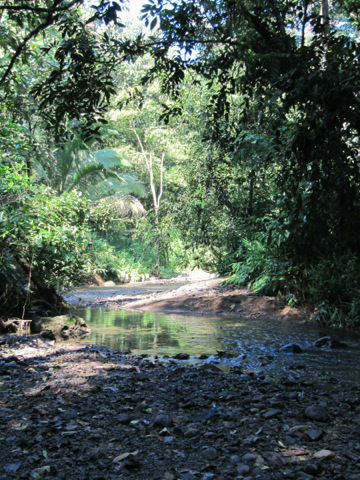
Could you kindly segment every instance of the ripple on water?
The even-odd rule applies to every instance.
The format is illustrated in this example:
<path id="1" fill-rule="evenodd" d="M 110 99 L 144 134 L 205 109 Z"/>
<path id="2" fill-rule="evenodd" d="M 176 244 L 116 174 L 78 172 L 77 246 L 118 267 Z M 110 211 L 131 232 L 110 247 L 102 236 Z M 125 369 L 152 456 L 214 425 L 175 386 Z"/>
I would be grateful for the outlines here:
<path id="1" fill-rule="evenodd" d="M 296 324 L 279 323 L 272 320 L 232 318 L 156 313 L 144 313 L 136 311 L 111 310 L 77 307 L 77 312 L 86 320 L 93 332 L 85 341 L 124 351 L 130 350 L 135 354 L 148 354 L 152 356 L 172 356 L 184 351 L 189 354 L 193 363 L 201 355 L 206 354 L 210 357 L 202 362 L 215 362 L 226 369 L 239 365 L 243 367 L 268 372 L 275 375 L 279 373 L 296 377 L 314 377 L 347 379 L 352 382 L 360 383 L 360 344 L 359 337 L 343 332 L 335 332 L 336 336 L 348 343 L 349 348 L 339 350 L 321 349 L 314 347 L 314 341 L 327 332 L 322 329 Z M 289 343 L 295 343 L 302 347 L 303 353 L 295 354 L 278 351 L 282 346 Z M 223 351 L 233 353 L 229 356 L 216 354 Z"/>

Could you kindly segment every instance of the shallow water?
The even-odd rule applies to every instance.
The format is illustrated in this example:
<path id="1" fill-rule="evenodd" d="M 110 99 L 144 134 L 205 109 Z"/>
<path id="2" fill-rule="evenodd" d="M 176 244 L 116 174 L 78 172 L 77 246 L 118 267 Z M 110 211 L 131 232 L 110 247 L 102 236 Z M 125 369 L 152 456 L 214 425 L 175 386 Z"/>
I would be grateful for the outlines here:
<path id="1" fill-rule="evenodd" d="M 121 351 L 131 350 L 132 354 L 147 354 L 153 357 L 173 356 L 179 353 L 189 353 L 191 362 L 199 362 L 198 358 L 202 353 L 210 356 L 202 362 L 215 362 L 225 368 L 237 365 L 250 369 L 270 371 L 274 373 L 285 372 L 295 377 L 301 375 L 342 378 L 360 384 L 360 340 L 358 336 L 341 331 L 330 331 L 297 324 L 283 323 L 267 320 L 251 320 L 240 318 L 233 318 L 155 313 L 144 313 L 135 311 L 111 310 L 77 307 L 77 311 L 86 321 L 92 330 L 92 334 L 86 338 L 86 342 L 102 345 Z M 315 348 L 313 344 L 318 337 L 329 334 L 348 343 L 348 348 L 336 350 Z M 280 352 L 280 347 L 289 343 L 298 343 L 305 353 L 295 354 Z M 225 351 L 232 353 L 233 358 L 223 358 L 216 353 Z"/>

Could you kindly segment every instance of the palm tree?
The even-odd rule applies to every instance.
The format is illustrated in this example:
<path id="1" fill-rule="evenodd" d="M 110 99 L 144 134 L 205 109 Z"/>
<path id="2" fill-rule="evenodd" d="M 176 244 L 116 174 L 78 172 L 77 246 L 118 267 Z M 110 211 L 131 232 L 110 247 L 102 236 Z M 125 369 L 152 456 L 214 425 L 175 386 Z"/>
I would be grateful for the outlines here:
<path id="1" fill-rule="evenodd" d="M 127 212 L 127 216 L 131 211 L 135 216 L 144 210 L 138 198 L 145 196 L 145 188 L 133 172 L 122 173 L 128 171 L 131 165 L 113 149 L 92 150 L 91 146 L 76 136 L 72 139 L 68 141 L 61 147 L 54 149 L 51 153 L 51 158 L 44 162 L 37 163 L 35 169 L 38 179 L 51 187 L 60 195 L 76 188 L 94 202 L 105 197 L 113 197 L 113 201 L 119 205 L 119 211 Z"/>

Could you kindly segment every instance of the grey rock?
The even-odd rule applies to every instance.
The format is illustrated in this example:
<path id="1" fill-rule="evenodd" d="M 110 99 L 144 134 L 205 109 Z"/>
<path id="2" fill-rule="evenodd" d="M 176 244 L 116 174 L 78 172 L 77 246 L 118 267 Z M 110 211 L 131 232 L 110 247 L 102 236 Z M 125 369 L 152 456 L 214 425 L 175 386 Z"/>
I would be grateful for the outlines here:
<path id="1" fill-rule="evenodd" d="M 133 420 L 133 416 L 126 413 L 122 413 L 124 414 L 119 414 L 116 418 L 117 422 L 121 424 L 128 424 Z"/>
<path id="2" fill-rule="evenodd" d="M 250 467 L 248 465 L 244 464 L 238 464 L 237 467 L 237 473 L 241 475 L 245 475 L 249 473 L 250 473 Z"/>
<path id="3" fill-rule="evenodd" d="M 303 353 L 303 351 L 301 347 L 298 344 L 294 343 L 290 343 L 281 347 L 280 350 L 282 352 L 297 353 L 295 354 L 302 353 Z"/>
<path id="4" fill-rule="evenodd" d="M 240 457 L 237 455 L 232 455 L 230 458 L 230 462 L 233 464 L 237 464 L 240 463 Z"/>
<path id="5" fill-rule="evenodd" d="M 310 440 L 315 441 L 319 440 L 323 435 L 324 433 L 324 431 L 320 429 L 310 429 L 306 431 L 306 435 L 308 436 Z"/>
<path id="6" fill-rule="evenodd" d="M 154 421 L 154 426 L 157 427 L 170 427 L 172 424 L 172 420 L 169 415 L 164 414 L 161 414 L 157 415 Z"/>
<path id="7" fill-rule="evenodd" d="M 251 453 L 247 453 L 242 456 L 242 461 L 246 463 L 248 463 L 255 462 L 257 458 L 256 455 L 255 455 Z"/>
<path id="8" fill-rule="evenodd" d="M 322 337 L 321 337 L 314 342 L 314 346 L 320 348 L 324 346 L 330 346 L 331 338 L 328 336 L 324 336 Z"/>
<path id="9" fill-rule="evenodd" d="M 278 409 L 272 408 L 263 413 L 263 418 L 268 419 L 274 418 L 278 416 L 282 413 L 282 410 Z"/>
<path id="10" fill-rule="evenodd" d="M 327 409 L 318 405 L 310 405 L 312 406 L 308 406 L 305 410 L 305 416 L 311 420 L 325 422 L 329 420 L 329 415 Z"/>
<path id="11" fill-rule="evenodd" d="M 326 449 L 322 449 L 314 453 L 313 458 L 320 460 L 324 460 L 332 458 L 335 454 L 331 451 Z"/>
<path id="12" fill-rule="evenodd" d="M 210 460 L 210 461 L 215 459 L 218 455 L 218 454 L 217 450 L 213 447 L 207 447 L 202 451 L 202 455 L 205 459 Z"/>

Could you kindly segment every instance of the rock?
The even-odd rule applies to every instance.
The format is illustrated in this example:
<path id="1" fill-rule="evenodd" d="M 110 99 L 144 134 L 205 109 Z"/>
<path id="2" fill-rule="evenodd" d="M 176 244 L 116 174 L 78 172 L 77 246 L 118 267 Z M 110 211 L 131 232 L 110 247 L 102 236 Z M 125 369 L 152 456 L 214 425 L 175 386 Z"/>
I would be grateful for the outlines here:
<path id="1" fill-rule="evenodd" d="M 348 345 L 344 342 L 340 341 L 336 339 L 331 339 L 330 346 L 333 349 L 343 349 L 348 348 Z"/>
<path id="2" fill-rule="evenodd" d="M 318 405 L 310 405 L 312 406 L 308 406 L 305 410 L 305 416 L 311 420 L 325 422 L 329 420 L 329 415 L 327 409 Z"/>
<path id="3" fill-rule="evenodd" d="M 176 439 L 174 436 L 164 436 L 163 441 L 164 443 L 169 444 L 173 443 Z"/>
<path id="4" fill-rule="evenodd" d="M 116 418 L 117 422 L 121 424 L 128 424 L 134 419 L 133 415 L 130 415 L 126 413 L 122 413 L 124 414 L 119 414 Z"/>
<path id="5" fill-rule="evenodd" d="M 154 426 L 157 427 L 170 427 L 172 424 L 172 420 L 169 415 L 164 414 L 161 414 L 157 415 L 154 421 Z"/>
<path id="6" fill-rule="evenodd" d="M 282 352 L 287 352 L 299 354 L 297 353 L 303 353 L 303 351 L 301 347 L 298 344 L 294 343 L 290 343 L 281 347 L 280 350 Z"/>
<path id="7" fill-rule="evenodd" d="M 179 353 L 173 356 L 174 359 L 182 360 L 186 360 L 190 358 L 190 355 L 186 353 Z"/>
<path id="8" fill-rule="evenodd" d="M 11 473 L 16 473 L 21 466 L 21 463 L 13 463 L 9 464 L 5 464 L 3 468 L 4 469 L 6 473 L 13 474 Z"/>
<path id="9" fill-rule="evenodd" d="M 58 336 L 65 325 L 72 323 L 70 315 L 58 315 L 60 316 L 48 317 L 41 317 L 33 319 L 31 325 L 31 333 L 39 333 L 44 330 L 49 330 L 53 331 L 55 335 L 58 334 Z"/>
<path id="10" fill-rule="evenodd" d="M 114 287 L 116 286 L 115 282 L 111 281 L 105 281 L 103 284 L 104 287 Z"/>
<path id="11" fill-rule="evenodd" d="M 323 435 L 324 434 L 323 430 L 319 429 L 310 429 L 306 431 L 306 434 L 310 440 L 315 441 L 319 440 Z"/>
<path id="12" fill-rule="evenodd" d="M 282 410 L 273 408 L 264 412 L 262 416 L 264 417 L 262 418 L 269 419 L 274 418 L 278 416 L 282 413 Z"/>
<path id="13" fill-rule="evenodd" d="M 211 363 L 209 363 L 201 365 L 197 368 L 200 370 L 205 370 L 217 372 L 221 372 L 221 369 L 215 365 Z"/>
<path id="14" fill-rule="evenodd" d="M 314 342 L 314 346 L 320 348 L 324 346 L 329 346 L 331 340 L 329 336 L 324 336 L 322 337 L 321 337 Z"/>
<path id="15" fill-rule="evenodd" d="M 237 467 L 237 473 L 241 475 L 245 475 L 249 473 L 250 473 L 250 467 L 248 465 L 244 464 L 238 464 Z"/>
<path id="16" fill-rule="evenodd" d="M 41 338 L 43 338 L 49 340 L 56 340 L 56 339 L 55 335 L 53 331 L 48 329 L 44 329 L 46 330 L 42 330 L 40 333 Z"/>
<path id="17" fill-rule="evenodd" d="M 256 455 L 255 455 L 251 453 L 247 453 L 242 456 L 242 458 L 243 462 L 248 463 L 255 462 L 257 458 Z"/>
<path id="18" fill-rule="evenodd" d="M 230 458 L 230 462 L 233 464 L 237 464 L 240 463 L 240 457 L 237 455 L 232 455 Z"/>
<path id="19" fill-rule="evenodd" d="M 300 472 L 297 472 L 296 480 L 312 480 L 314 478 L 313 475 L 307 473 L 302 471 L 298 471 Z"/>
<path id="20" fill-rule="evenodd" d="M 197 436 L 200 432 L 199 428 L 195 425 L 188 425 L 184 432 L 184 437 L 187 438 L 191 438 Z"/>
<path id="21" fill-rule="evenodd" d="M 304 471 L 307 473 L 314 476 L 318 475 L 320 471 L 320 466 L 315 463 L 308 463 L 306 466 L 305 464 Z"/>
<path id="22" fill-rule="evenodd" d="M 78 338 L 87 335 L 92 332 L 87 326 L 85 321 L 80 316 L 60 315 L 53 317 L 42 317 L 34 319 L 31 324 L 31 329 L 32 333 L 40 333 L 42 337 L 52 340 L 66 340 L 70 338 Z M 48 332 L 52 331 L 52 336 L 50 333 L 42 334 L 44 331 Z"/>
<path id="23" fill-rule="evenodd" d="M 213 447 L 206 447 L 202 452 L 202 456 L 206 459 L 210 461 L 214 460 L 218 455 L 218 454 L 217 450 Z"/>
<path id="24" fill-rule="evenodd" d="M 323 460 L 331 458 L 335 456 L 335 453 L 331 451 L 326 449 L 322 449 L 314 453 L 313 458 L 320 460 Z"/>
<path id="25" fill-rule="evenodd" d="M 348 346 L 347 344 L 343 342 L 336 339 L 333 339 L 329 336 L 324 336 L 314 341 L 314 345 L 319 348 L 324 347 L 335 349 L 347 348 Z"/>

